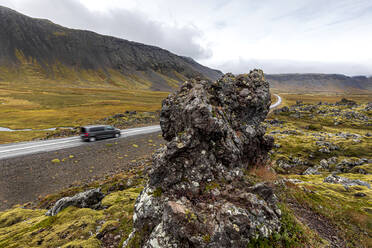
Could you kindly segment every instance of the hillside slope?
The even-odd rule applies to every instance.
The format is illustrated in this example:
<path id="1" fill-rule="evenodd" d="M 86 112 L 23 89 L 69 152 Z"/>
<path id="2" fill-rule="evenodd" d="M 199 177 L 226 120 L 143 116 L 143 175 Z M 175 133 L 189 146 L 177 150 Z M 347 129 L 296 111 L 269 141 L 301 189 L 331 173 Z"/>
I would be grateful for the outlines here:
<path id="1" fill-rule="evenodd" d="M 372 91 L 372 77 L 358 76 L 351 77 L 339 74 L 269 74 L 265 75 L 266 79 L 270 82 L 271 87 L 275 90 L 283 92 L 334 92 L 343 93 L 347 92 L 352 93 L 360 93 L 370 91 Z"/>
<path id="2" fill-rule="evenodd" d="M 219 71 L 210 69 L 197 63 L 193 59 L 176 55 L 166 50 L 159 48 L 108 36 L 101 35 L 88 31 L 70 29 L 54 24 L 48 20 L 31 18 L 5 7 L 0 7 L 0 81 L 39 81 L 45 80 L 62 81 L 70 83 L 87 82 L 106 83 L 126 88 L 138 89 L 169 90 L 179 82 L 191 77 L 198 76 L 214 80 L 223 74 Z"/>

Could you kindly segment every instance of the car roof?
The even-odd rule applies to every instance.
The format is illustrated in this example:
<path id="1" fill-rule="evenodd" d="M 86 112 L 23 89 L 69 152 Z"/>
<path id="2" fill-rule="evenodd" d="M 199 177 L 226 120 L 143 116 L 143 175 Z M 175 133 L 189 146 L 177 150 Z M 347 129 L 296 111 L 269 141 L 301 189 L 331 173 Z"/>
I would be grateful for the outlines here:
<path id="1" fill-rule="evenodd" d="M 110 125 L 89 125 L 87 126 L 83 126 L 80 128 L 88 128 L 101 127 L 106 127 Z"/>

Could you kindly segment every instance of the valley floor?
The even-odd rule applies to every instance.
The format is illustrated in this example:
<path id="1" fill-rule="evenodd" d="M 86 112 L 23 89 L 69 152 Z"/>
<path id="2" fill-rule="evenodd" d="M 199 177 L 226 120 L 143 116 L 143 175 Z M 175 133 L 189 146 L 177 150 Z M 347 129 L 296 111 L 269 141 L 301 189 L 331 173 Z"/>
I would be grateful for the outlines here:
<path id="1" fill-rule="evenodd" d="M 288 107 L 272 111 L 267 120 L 267 134 L 275 136 L 275 146 L 271 153 L 272 164 L 268 167 L 253 168 L 245 172 L 250 181 L 271 183 L 279 198 L 282 212 L 282 229 L 280 233 L 266 239 L 252 241 L 252 247 L 371 247 L 372 241 L 372 159 L 372 113 L 366 106 L 372 99 L 367 96 L 351 96 L 358 104 L 344 105 L 335 105 L 342 97 L 311 95 L 297 95 L 281 94 L 284 105 Z M 20 158 L 7 161 L 0 161 L 2 176 L 0 180 L 0 187 L 6 190 L 0 194 L 2 210 L 16 203 L 32 202 L 21 207 L 17 206 L 0 213 L 0 247 L 36 246 L 41 247 L 120 247 L 132 229 L 132 217 L 135 200 L 141 190 L 146 178 L 146 172 L 151 164 L 150 154 L 164 142 L 158 133 L 119 141 L 109 140 L 90 146 L 93 150 L 66 150 L 59 152 L 36 155 L 24 160 Z M 53 217 L 44 216 L 46 210 L 62 196 L 71 196 L 86 189 L 100 187 L 106 195 L 102 202 L 103 208 L 98 210 L 84 209 L 69 207 Z M 22 188 L 25 193 L 21 198 Z M 21 186 L 23 181 L 29 183 Z"/>
<path id="2" fill-rule="evenodd" d="M 90 83 L 80 83 L 73 86 L 62 82 L 40 82 L 36 81 L 32 83 L 16 82 L 0 82 L 0 144 L 26 141 L 47 139 L 61 137 L 73 136 L 79 134 L 79 127 L 83 125 L 94 124 L 105 124 L 112 125 L 120 129 L 141 126 L 159 124 L 159 111 L 161 107 L 161 101 L 170 93 L 156 91 L 125 89 L 108 85 L 101 85 Z M 5 131 L 1 131 L 1 128 L 20 129 L 34 129 L 31 131 L 19 131 L 13 132 Z M 272 102 L 277 102 L 277 97 L 272 94 Z M 51 128 L 57 128 L 57 130 L 48 130 L 40 131 L 40 129 L 48 129 Z"/>
<path id="3" fill-rule="evenodd" d="M 60 82 L 35 82 L 31 83 L 17 82 L 0 82 L 0 127 L 15 129 L 45 129 L 59 127 L 78 127 L 83 125 L 92 124 L 119 113 L 131 112 L 136 111 L 138 119 L 145 118 L 147 112 L 151 116 L 160 109 L 162 100 L 170 93 L 166 92 L 160 92 L 145 90 L 139 90 L 125 89 L 108 85 L 99 85 L 86 83 L 73 85 Z M 0 144 L 44 138 L 54 134 L 56 132 L 46 131 L 33 131 L 11 132 L 0 131 Z M 129 120 L 129 126 L 133 127 L 137 125 Z M 138 115 L 143 112 L 145 115 Z"/>

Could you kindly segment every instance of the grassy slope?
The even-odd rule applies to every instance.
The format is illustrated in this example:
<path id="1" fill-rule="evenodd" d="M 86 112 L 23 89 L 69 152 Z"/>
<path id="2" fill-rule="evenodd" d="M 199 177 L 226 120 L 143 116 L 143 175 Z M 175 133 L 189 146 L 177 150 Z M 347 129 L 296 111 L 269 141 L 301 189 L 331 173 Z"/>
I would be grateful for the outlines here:
<path id="1" fill-rule="evenodd" d="M 30 141 L 36 139 L 44 137 L 51 132 L 45 131 L 24 131 L 10 132 L 0 131 L 0 144 L 10 143 L 26 141 Z"/>
<path id="2" fill-rule="evenodd" d="M 155 111 L 160 109 L 162 100 L 169 94 L 166 92 L 156 92 L 115 89 L 79 88 L 80 89 L 59 87 L 44 89 L 26 89 L 13 87 L 11 92 L 0 83 L 0 127 L 6 127 L 14 129 L 23 129 L 27 128 L 38 129 L 44 129 L 54 127 L 74 127 L 93 123 L 100 119 L 119 113 L 123 113 L 127 110 L 131 111 L 135 110 L 140 112 L 145 111 Z M 33 131 L 15 133 L 9 132 L 0 132 L 0 143 L 4 143 L 30 140 L 44 136 L 46 132 Z"/>
<path id="3" fill-rule="evenodd" d="M 267 131 L 281 130 L 296 130 L 297 134 L 293 135 L 283 134 L 275 134 L 275 143 L 280 144 L 281 148 L 275 148 L 272 156 L 273 160 L 283 159 L 288 161 L 292 158 L 298 158 L 311 164 L 318 165 L 320 160 L 336 156 L 339 162 L 344 159 L 355 160 L 362 158 L 372 159 L 372 138 L 364 136 L 367 132 L 371 132 L 371 128 L 356 120 L 343 119 L 339 116 L 335 117 L 344 123 L 335 127 L 333 118 L 315 115 L 315 118 L 308 118 L 304 117 L 300 119 L 294 118 L 284 113 L 280 115 L 272 115 L 268 117 L 286 121 L 282 128 L 278 127 L 270 127 Z M 302 180 L 304 184 L 289 185 L 282 197 L 286 199 L 293 199 L 300 204 L 323 217 L 342 231 L 342 237 L 346 239 L 349 247 L 369 247 L 372 243 L 372 189 L 362 186 L 355 186 L 346 188 L 339 184 L 323 183 L 324 178 L 331 173 L 323 170 L 320 175 L 298 175 L 308 167 L 299 165 L 294 168 L 289 172 L 277 167 L 277 171 L 285 173 L 284 177 Z M 362 135 L 361 142 L 356 142 L 351 139 L 340 139 L 334 136 L 326 139 L 339 146 L 341 150 L 333 151 L 329 154 L 325 154 L 318 151 L 319 147 L 315 144 L 316 138 L 310 134 L 319 134 L 320 132 L 331 133 L 345 132 Z M 298 100 L 302 100 L 306 103 L 331 102 L 339 101 L 341 97 L 318 95 L 282 95 L 285 105 L 292 105 Z M 345 173 L 339 175 L 352 179 L 359 179 L 371 183 L 372 175 Z M 359 103 L 364 103 L 371 101 L 371 97 L 354 95 L 346 98 L 355 100 Z M 356 168 L 364 168 L 367 172 L 372 173 L 372 164 L 365 164 Z M 318 130 L 306 130 L 308 125 L 317 125 Z M 365 193 L 365 197 L 355 197 L 354 193 Z M 363 111 L 364 106 L 353 111 Z M 328 106 L 322 106 L 319 108 L 333 108 Z M 345 106 L 344 111 L 350 111 Z M 309 158 L 310 153 L 313 157 Z"/>
<path id="4" fill-rule="evenodd" d="M 93 247 L 108 247 L 107 242 L 102 236 L 108 234 L 110 241 L 114 237 L 120 235 L 114 243 L 114 247 L 120 247 L 132 230 L 132 219 L 135 200 L 142 189 L 146 178 L 142 176 L 145 167 L 141 166 L 126 173 L 122 173 L 101 181 L 96 181 L 92 183 L 67 189 L 57 194 L 50 195 L 40 200 L 35 209 L 26 209 L 20 206 L 16 206 L 6 211 L 0 212 L 0 247 L 63 247 L 68 248 Z M 296 219 L 293 214 L 284 204 L 280 205 L 283 214 L 282 223 L 282 230 L 276 235 L 264 240 L 253 240 L 248 247 L 284 247 L 302 247 L 306 244 L 312 247 L 322 247 L 324 242 L 319 236 Z M 68 207 L 53 217 L 45 216 L 44 208 L 49 207 L 57 200 L 65 196 L 70 196 L 90 188 L 98 187 L 98 185 L 107 196 L 102 200 L 103 210 L 80 209 L 73 207 Z M 264 179 L 256 172 L 247 172 L 246 180 L 252 180 L 258 182 Z M 136 242 L 132 242 L 130 247 L 139 247 Z"/>
<path id="5" fill-rule="evenodd" d="M 54 127 L 71 127 L 85 125 L 117 113 L 124 113 L 126 110 L 143 112 L 148 111 L 155 111 L 160 109 L 162 100 L 170 93 L 166 92 L 157 92 L 146 90 L 130 90 L 117 87 L 94 84 L 77 85 L 73 85 L 65 83 L 50 83 L 0 82 L 0 127 L 6 127 L 14 129 L 23 129 L 27 128 L 38 129 L 44 129 Z M 42 132 L 33 131 L 29 132 L 16 133 L 6 132 L 0 132 L 0 143 L 23 141 L 43 136 Z"/>
<path id="6" fill-rule="evenodd" d="M 45 215 L 46 210 L 40 209 L 33 210 L 16 207 L 0 213 L 0 247 L 14 248 L 17 247 L 67 247 L 71 248 L 86 247 L 92 248 L 100 246 L 106 241 L 98 239 L 100 234 L 102 238 L 107 232 L 115 236 L 120 235 L 120 238 L 115 241 L 116 245 L 121 244 L 128 236 L 132 229 L 132 217 L 135 200 L 142 189 L 143 180 L 142 173 L 143 167 L 139 167 L 124 174 L 119 174 L 101 181 L 70 188 L 57 194 L 48 196 L 40 201 L 39 207 L 44 207 L 52 204 L 61 197 L 74 194 L 92 187 L 101 187 L 102 191 L 106 195 L 102 202 L 103 209 L 99 210 L 85 209 L 80 209 L 73 207 L 68 207 L 55 216 L 51 217 Z"/>
<path id="7" fill-rule="evenodd" d="M 106 209 L 101 210 L 83 209 L 78 209 L 74 207 L 68 207 L 55 217 L 44 216 L 46 210 L 33 210 L 18 208 L 14 208 L 0 214 L 0 247 L 78 247 L 100 247 L 101 242 L 92 234 L 97 232 L 104 233 L 113 227 L 121 234 L 123 239 L 127 238 L 132 228 L 131 226 L 134 202 L 142 188 L 138 187 L 112 193 L 103 199 L 102 204 Z"/>
<path id="8" fill-rule="evenodd" d="M 117 113 L 121 113 L 127 110 L 140 112 L 160 110 L 161 102 L 169 93 L 157 91 L 151 91 L 152 83 L 140 72 L 130 75 L 124 75 L 114 70 L 108 70 L 109 75 L 101 71 L 79 70 L 59 64 L 49 67 L 48 71 L 35 61 L 17 52 L 17 58 L 21 62 L 18 68 L 0 67 L 0 126 L 15 129 L 42 129 L 65 126 L 70 127 L 85 125 Z M 0 143 L 4 143 L 30 140 L 43 136 L 40 132 L 31 131 L 19 133 L 0 132 Z M 158 74 L 171 87 L 178 87 L 178 83 L 184 80 L 185 76 L 175 73 L 173 78 Z"/>
<path id="9" fill-rule="evenodd" d="M 343 97 L 347 97 L 347 99 L 354 100 L 360 103 L 366 103 L 372 101 L 372 94 L 354 94 L 350 95 L 350 94 L 347 95 L 340 93 L 337 94 L 335 93 L 304 94 L 282 93 L 277 93 L 282 96 L 283 101 L 281 107 L 283 106 L 287 106 L 295 104 L 297 100 L 302 101 L 305 103 L 314 104 L 315 104 L 321 101 L 323 102 L 334 103 L 338 101 Z"/>
<path id="10" fill-rule="evenodd" d="M 136 75 L 124 75 L 114 70 L 109 70 L 107 74 L 102 71 L 84 70 L 79 70 L 58 64 L 49 67 L 48 72 L 38 63 L 18 52 L 16 57 L 21 62 L 17 68 L 0 67 L 0 116 L 0 126 L 12 128 L 44 128 L 60 126 L 72 126 L 81 124 L 94 119 L 101 118 L 110 114 L 126 110 L 149 111 L 159 110 L 161 101 L 168 93 L 151 91 L 152 83 L 144 78 L 139 71 Z M 176 86 L 176 80 L 162 75 L 163 79 L 172 87 Z M 184 80 L 181 74 L 177 82 Z"/>
<path id="11" fill-rule="evenodd" d="M 0 126 L 16 129 L 29 128 L 39 129 L 62 126 L 72 126 L 84 124 L 90 121 L 105 117 L 109 115 L 127 110 L 148 111 L 154 111 L 160 109 L 161 101 L 168 93 L 136 90 L 125 90 L 116 88 L 80 88 L 57 86 L 38 87 L 33 85 L 21 84 L 11 83 L 13 84 L 0 83 L 0 113 L 2 117 L 0 120 Z"/>

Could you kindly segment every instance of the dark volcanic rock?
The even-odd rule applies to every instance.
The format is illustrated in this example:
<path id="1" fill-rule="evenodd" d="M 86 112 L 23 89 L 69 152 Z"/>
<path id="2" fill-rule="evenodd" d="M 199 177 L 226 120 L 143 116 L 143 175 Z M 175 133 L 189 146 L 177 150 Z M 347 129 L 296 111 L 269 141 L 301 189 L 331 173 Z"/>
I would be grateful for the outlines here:
<path id="1" fill-rule="evenodd" d="M 163 133 L 163 137 L 169 142 L 161 160 L 155 161 L 154 169 L 151 175 L 150 185 L 168 187 L 180 182 L 183 177 L 193 180 L 195 175 L 202 176 L 206 180 L 214 180 L 219 173 L 226 174 L 215 166 L 219 163 L 229 169 L 242 168 L 249 163 L 252 164 L 263 163 L 267 153 L 272 147 L 273 141 L 272 137 L 264 137 L 265 129 L 260 124 L 266 117 L 270 104 L 270 97 L 268 86 L 265 81 L 261 81 L 261 75 L 256 71 L 247 76 L 235 78 L 231 75 L 227 75 L 221 79 L 213 83 L 206 81 L 187 82 L 182 85 L 180 91 L 164 99 L 160 119 L 160 123 Z M 171 173 L 165 165 L 167 161 L 179 164 Z M 201 171 L 191 171 L 186 169 L 195 166 Z M 180 176 L 175 182 L 169 173 Z M 248 91 L 249 95 L 244 97 L 240 96 L 243 91 Z M 168 173 L 166 179 L 170 182 L 163 180 L 164 173 Z M 203 164 L 203 168 L 198 168 L 199 164 Z M 190 165 L 184 168 L 184 163 Z M 202 178 L 195 178 L 199 182 Z M 180 161 L 180 157 L 186 159 Z"/>
<path id="2" fill-rule="evenodd" d="M 153 165 L 149 173 L 149 182 L 136 201 L 134 217 L 134 232 L 131 237 L 140 237 L 142 247 L 246 247 L 252 238 L 267 237 L 280 229 L 280 211 L 276 205 L 277 199 L 269 185 L 263 184 L 253 184 L 244 179 L 244 170 L 251 166 L 265 164 L 268 152 L 273 144 L 273 138 L 265 135 L 265 129 L 262 124 L 269 110 L 270 102 L 269 84 L 264 80 L 262 71 L 255 70 L 246 75 L 240 75 L 236 77 L 231 74 L 227 74 L 216 82 L 193 80 L 184 83 L 179 90 L 163 101 L 160 122 L 164 138 L 169 142 L 155 154 Z M 123 245 L 130 247 L 131 238 Z"/>
<path id="3" fill-rule="evenodd" d="M 367 188 L 371 188 L 370 184 L 364 181 L 357 179 L 352 180 L 347 178 L 335 175 L 332 174 L 332 175 L 327 176 L 324 180 L 324 182 L 329 183 L 337 184 L 341 184 L 346 187 L 353 186 L 358 186 L 356 185 L 362 186 L 366 186 Z"/>
<path id="4" fill-rule="evenodd" d="M 286 106 L 278 109 L 275 109 L 274 112 L 275 114 L 286 113 L 290 112 L 290 109 Z"/>
<path id="5" fill-rule="evenodd" d="M 372 109 L 372 102 L 370 102 L 366 105 L 365 110 L 366 111 L 371 111 Z"/>
<path id="6" fill-rule="evenodd" d="M 334 105 L 338 106 L 342 105 L 352 107 L 352 106 L 356 106 L 358 104 L 355 101 L 346 99 L 347 98 L 342 98 L 341 101 L 336 102 L 336 104 Z"/>
<path id="7" fill-rule="evenodd" d="M 99 188 L 95 189 L 93 189 L 74 195 L 76 196 L 70 197 L 66 197 L 62 198 L 56 202 L 54 206 L 46 213 L 46 215 L 51 216 L 55 216 L 59 212 L 65 208 L 69 206 L 73 206 L 81 208 L 90 208 L 95 209 L 99 207 L 100 207 L 101 201 L 104 197 Z"/>

